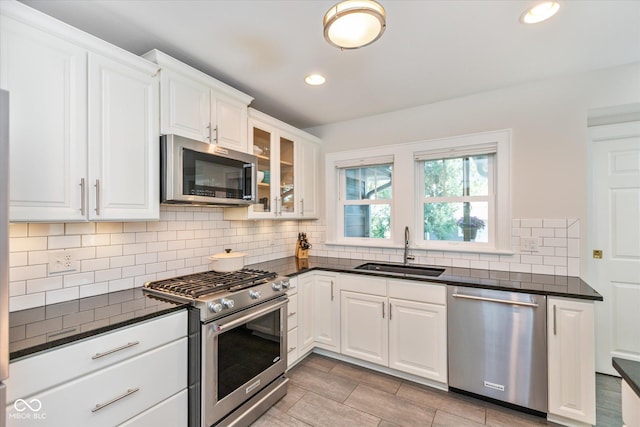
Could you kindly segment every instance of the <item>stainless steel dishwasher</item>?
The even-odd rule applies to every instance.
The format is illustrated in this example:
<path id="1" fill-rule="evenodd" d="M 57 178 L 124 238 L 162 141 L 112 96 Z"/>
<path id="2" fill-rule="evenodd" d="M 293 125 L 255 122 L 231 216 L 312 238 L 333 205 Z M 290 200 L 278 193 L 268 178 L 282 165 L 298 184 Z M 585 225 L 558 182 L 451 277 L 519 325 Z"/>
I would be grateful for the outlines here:
<path id="1" fill-rule="evenodd" d="M 448 380 L 450 388 L 502 401 L 542 413 L 547 413 L 547 354 L 546 331 L 546 296 L 458 286 L 448 286 L 448 357 L 449 369 Z"/>

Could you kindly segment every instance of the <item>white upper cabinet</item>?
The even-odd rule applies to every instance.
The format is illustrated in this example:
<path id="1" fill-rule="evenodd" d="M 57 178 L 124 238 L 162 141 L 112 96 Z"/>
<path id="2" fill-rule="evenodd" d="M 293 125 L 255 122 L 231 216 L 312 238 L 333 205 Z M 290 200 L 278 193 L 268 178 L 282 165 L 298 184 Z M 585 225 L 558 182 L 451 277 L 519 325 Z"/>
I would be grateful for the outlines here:
<path id="1" fill-rule="evenodd" d="M 153 50 L 142 56 L 161 66 L 161 106 L 160 133 L 165 134 L 176 134 L 196 140 L 243 152 L 251 152 L 247 140 L 247 108 L 251 101 L 251 97 L 185 64 L 157 50 Z"/>
<path id="2" fill-rule="evenodd" d="M 3 12 L 0 21 L 0 87 L 10 92 L 10 221 L 83 220 L 85 216 L 81 209 L 81 180 L 86 178 L 86 99 L 87 95 L 86 51 L 78 46 L 7 17 Z"/>
<path id="3" fill-rule="evenodd" d="M 282 219 L 317 218 L 317 187 L 318 183 L 317 176 L 319 157 L 319 140 L 315 137 L 249 107 L 249 144 L 257 160 L 258 175 L 256 204 L 246 207 L 224 209 L 224 217 L 228 220 L 263 219 Z"/>
<path id="4" fill-rule="evenodd" d="M 145 60 L 106 43 L 17 2 L 2 2 L 0 6 L 0 86 L 10 92 L 10 148 L 11 156 L 10 221 L 151 220 L 159 217 L 158 183 L 159 139 L 157 121 L 158 99 L 157 66 Z"/>
<path id="5" fill-rule="evenodd" d="M 103 56 L 89 53 L 89 168 L 90 208 L 88 214 L 90 220 L 126 220 L 159 218 L 159 144 L 157 107 L 158 103 L 158 79 L 147 72 L 133 68 Z"/>

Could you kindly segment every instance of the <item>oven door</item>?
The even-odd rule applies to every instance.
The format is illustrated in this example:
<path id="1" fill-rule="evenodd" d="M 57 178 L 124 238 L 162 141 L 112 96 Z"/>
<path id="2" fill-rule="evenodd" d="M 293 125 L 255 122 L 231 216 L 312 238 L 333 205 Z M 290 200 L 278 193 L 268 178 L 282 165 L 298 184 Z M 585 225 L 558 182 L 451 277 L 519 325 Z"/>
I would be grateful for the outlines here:
<path id="1" fill-rule="evenodd" d="M 202 406 L 204 425 L 209 426 L 217 422 L 283 374 L 286 368 L 287 324 L 287 297 L 281 297 L 203 325 L 202 376 Z"/>

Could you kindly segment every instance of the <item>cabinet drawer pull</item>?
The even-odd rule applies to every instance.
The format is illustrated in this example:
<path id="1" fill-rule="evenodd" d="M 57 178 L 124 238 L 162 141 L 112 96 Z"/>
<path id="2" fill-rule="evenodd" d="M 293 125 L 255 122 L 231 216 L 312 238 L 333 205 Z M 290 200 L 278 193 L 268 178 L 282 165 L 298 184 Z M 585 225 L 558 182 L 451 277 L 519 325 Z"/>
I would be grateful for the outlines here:
<path id="1" fill-rule="evenodd" d="M 133 394 L 134 393 L 140 390 L 140 388 L 131 388 L 133 389 L 128 389 L 126 392 L 121 395 L 114 398 L 104 403 L 100 404 L 96 404 L 96 405 L 92 410 L 91 412 L 96 412 L 122 399 Z"/>
<path id="2" fill-rule="evenodd" d="M 126 344 L 117 348 L 112 349 L 102 353 L 97 353 L 91 358 L 94 360 L 108 355 L 134 346 L 139 344 L 139 341 L 135 341 Z"/>
<path id="3" fill-rule="evenodd" d="M 291 317 L 297 314 L 297 312 L 292 312 L 288 314 L 288 317 Z"/>
<path id="4" fill-rule="evenodd" d="M 290 352 L 296 349 L 298 347 L 290 347 L 288 350 L 288 352 Z"/>
<path id="5" fill-rule="evenodd" d="M 300 211 L 300 215 L 303 216 L 304 214 L 304 199 L 301 199 L 300 204 L 301 206 Z"/>
<path id="6" fill-rule="evenodd" d="M 392 304 L 393 303 L 389 302 L 389 320 L 392 320 Z"/>
<path id="7" fill-rule="evenodd" d="M 331 301 L 335 300 L 334 299 L 334 283 L 332 279 L 331 281 Z"/>
<path id="8" fill-rule="evenodd" d="M 382 317 L 384 320 L 385 316 L 385 303 L 383 300 L 382 305 Z"/>
<path id="9" fill-rule="evenodd" d="M 557 330 L 556 313 L 556 306 L 554 303 L 553 308 L 553 332 L 554 336 L 557 335 Z"/>

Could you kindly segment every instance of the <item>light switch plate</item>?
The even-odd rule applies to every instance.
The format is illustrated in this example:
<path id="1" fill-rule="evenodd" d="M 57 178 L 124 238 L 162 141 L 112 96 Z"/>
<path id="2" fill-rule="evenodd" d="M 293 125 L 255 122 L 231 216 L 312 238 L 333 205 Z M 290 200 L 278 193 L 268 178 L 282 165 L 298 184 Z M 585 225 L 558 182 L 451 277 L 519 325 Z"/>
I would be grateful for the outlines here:
<path id="1" fill-rule="evenodd" d="M 539 244 L 538 237 L 521 237 L 520 240 L 521 245 L 521 249 L 525 251 L 537 252 L 538 250 Z"/>

